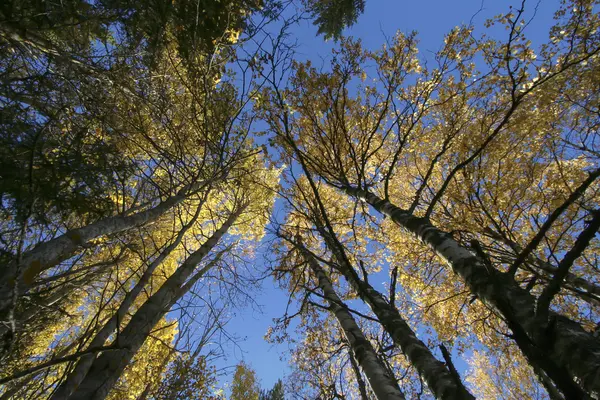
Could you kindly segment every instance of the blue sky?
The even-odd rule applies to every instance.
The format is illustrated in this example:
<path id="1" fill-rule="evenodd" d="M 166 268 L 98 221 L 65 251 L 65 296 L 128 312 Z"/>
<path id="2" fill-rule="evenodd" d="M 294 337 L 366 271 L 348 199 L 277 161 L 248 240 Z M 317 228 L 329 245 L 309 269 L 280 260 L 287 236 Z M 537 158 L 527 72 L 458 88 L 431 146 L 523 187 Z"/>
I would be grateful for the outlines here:
<path id="1" fill-rule="evenodd" d="M 420 43 L 419 48 L 421 56 L 427 58 L 443 44 L 444 34 L 457 25 L 468 24 L 472 17 L 477 13 L 473 20 L 477 32 L 483 32 L 483 24 L 486 19 L 509 10 L 509 6 L 518 7 L 521 1 L 463 0 L 452 1 L 444 0 L 424 0 L 417 2 L 390 0 L 366 0 L 366 9 L 356 25 L 344 33 L 361 39 L 365 48 L 374 49 L 380 47 L 384 42 L 386 36 L 391 38 L 398 29 L 407 32 L 417 30 Z M 246 339 L 237 347 L 229 346 L 227 359 L 219 362 L 218 367 L 232 366 L 243 360 L 248 363 L 255 369 L 263 387 L 270 388 L 278 378 L 283 378 L 289 370 L 287 361 L 279 359 L 286 356 L 287 344 L 272 345 L 264 341 L 263 337 L 274 318 L 280 317 L 284 314 L 287 302 L 287 295 L 279 290 L 272 279 L 268 278 L 263 282 L 261 291 L 256 295 L 256 302 L 262 306 L 262 313 L 251 307 L 235 310 L 235 315 L 227 326 L 227 330 L 235 335 Z M 333 43 L 323 41 L 322 37 L 316 37 L 316 30 L 308 21 L 292 28 L 292 32 L 298 43 L 298 58 L 312 60 L 314 65 L 320 65 L 327 62 Z M 552 22 L 552 16 L 558 5 L 558 0 L 542 0 L 538 3 L 531 0 L 526 6 L 530 17 L 537 4 L 536 17 L 528 29 L 528 36 L 536 46 L 548 38 L 548 29 Z M 263 260 L 258 258 L 255 265 L 258 270 L 264 270 Z M 492 33 L 502 35 L 504 30 Z"/>

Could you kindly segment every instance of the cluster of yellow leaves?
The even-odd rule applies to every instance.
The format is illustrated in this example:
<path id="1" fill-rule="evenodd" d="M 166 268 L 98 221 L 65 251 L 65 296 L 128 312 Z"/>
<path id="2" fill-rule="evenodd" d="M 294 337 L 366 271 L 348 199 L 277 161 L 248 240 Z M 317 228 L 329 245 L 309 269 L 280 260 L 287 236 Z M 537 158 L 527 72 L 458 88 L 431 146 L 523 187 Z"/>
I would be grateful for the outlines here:
<path id="1" fill-rule="evenodd" d="M 504 399 L 508 400 L 531 399 L 544 399 L 548 396 L 541 389 L 534 373 L 527 364 L 519 350 L 509 346 L 491 355 L 483 351 L 474 350 L 469 360 L 469 368 L 466 379 L 472 389 L 474 395 L 478 398 L 485 400 Z"/>

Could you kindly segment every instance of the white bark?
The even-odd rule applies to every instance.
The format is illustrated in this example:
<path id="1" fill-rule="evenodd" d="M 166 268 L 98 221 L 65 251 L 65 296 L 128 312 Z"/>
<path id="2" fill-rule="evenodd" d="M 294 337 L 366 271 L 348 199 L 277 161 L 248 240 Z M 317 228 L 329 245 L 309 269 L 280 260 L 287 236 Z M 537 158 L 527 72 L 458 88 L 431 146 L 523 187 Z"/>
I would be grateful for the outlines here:
<path id="1" fill-rule="evenodd" d="M 442 258 L 463 279 L 470 289 L 478 298 L 497 310 L 509 323 L 512 321 L 524 330 L 539 353 L 549 356 L 557 366 L 563 367 L 582 382 L 583 386 L 590 392 L 600 392 L 600 342 L 577 323 L 563 316 L 552 314 L 553 326 L 541 325 L 535 317 L 535 299 L 511 278 L 494 269 L 487 268 L 481 260 L 457 242 L 448 234 L 440 230 L 424 219 L 416 217 L 369 192 L 346 186 L 345 192 L 364 201 L 380 212 L 388 216 L 398 225 L 426 244 Z"/>
<path id="2" fill-rule="evenodd" d="M 118 323 L 123 320 L 129 309 L 150 280 L 155 270 L 174 249 L 178 247 L 187 231 L 192 227 L 196 220 L 201 206 L 199 206 L 196 214 L 193 219 L 180 230 L 175 240 L 160 253 L 158 257 L 151 262 L 138 281 L 130 291 L 125 296 L 116 312 L 104 325 L 97 333 L 88 346 L 92 348 L 103 346 L 112 333 L 118 328 Z M 69 374 L 66 379 L 55 392 L 50 400 L 56 400 L 68 398 L 74 390 L 78 387 L 96 358 L 96 354 L 89 354 L 80 358 L 75 367 Z"/>
<path id="3" fill-rule="evenodd" d="M 147 300 L 134 315 L 128 324 L 118 336 L 117 346 L 118 350 L 103 353 L 94 361 L 78 387 L 67 399 L 72 400 L 104 400 L 128 364 L 147 338 L 153 328 L 179 298 L 185 294 L 181 289 L 193 273 L 195 268 L 217 243 L 239 216 L 245 207 L 242 207 L 230 216 L 226 222 L 196 251 L 190 255 L 178 269 L 167 280 L 156 293 Z M 192 280 L 197 280 L 217 262 L 218 257 L 193 276 Z"/>
<path id="4" fill-rule="evenodd" d="M 329 279 L 314 257 L 304 248 L 300 245 L 302 253 L 318 280 L 320 286 L 329 305 L 340 325 L 351 348 L 355 358 L 365 374 L 373 391 L 379 400 L 394 399 L 405 399 L 394 377 L 389 375 L 388 371 L 380 362 L 374 349 L 369 341 L 364 335 L 356 322 L 335 291 Z"/>
<path id="5" fill-rule="evenodd" d="M 127 216 L 116 216 L 108 217 L 83 227 L 69 231 L 62 235 L 48 241 L 39 244 L 32 249 L 24 253 L 19 264 L 15 261 L 5 266 L 0 281 L 0 315 L 4 315 L 11 305 L 15 289 L 19 297 L 27 293 L 32 283 L 39 274 L 72 257 L 78 251 L 85 247 L 89 246 L 92 241 L 100 237 L 113 234 L 144 225 L 157 219 L 167 211 L 184 200 L 192 188 L 188 185 L 182 189 L 176 194 L 152 208 Z"/>
<path id="6" fill-rule="evenodd" d="M 334 241 L 332 236 L 322 226 L 318 225 L 318 229 L 323 236 L 327 245 L 340 265 L 340 271 L 355 291 L 370 307 L 384 328 L 390 335 L 396 345 L 400 348 L 411 364 L 423 379 L 436 398 L 447 400 L 471 400 L 475 398 L 466 390 L 463 384 L 454 377 L 445 364 L 436 359 L 429 349 L 416 335 L 400 314 L 398 310 L 394 307 L 376 290 L 368 283 L 360 279 L 352 266 L 348 264 L 346 256 Z"/>

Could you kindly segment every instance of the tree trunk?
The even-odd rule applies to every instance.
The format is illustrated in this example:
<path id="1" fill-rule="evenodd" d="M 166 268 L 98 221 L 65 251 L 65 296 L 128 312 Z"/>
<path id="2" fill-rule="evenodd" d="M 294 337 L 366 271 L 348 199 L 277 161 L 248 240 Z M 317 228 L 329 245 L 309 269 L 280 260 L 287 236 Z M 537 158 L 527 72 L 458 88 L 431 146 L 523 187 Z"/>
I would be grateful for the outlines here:
<path id="1" fill-rule="evenodd" d="M 471 400 L 475 398 L 469 393 L 461 382 L 456 379 L 446 365 L 435 358 L 427 346 L 419 339 L 394 306 L 389 303 L 384 297 L 367 282 L 363 281 L 356 273 L 340 246 L 321 224 L 317 224 L 317 228 L 323 236 L 327 245 L 340 265 L 340 271 L 362 300 L 367 303 L 383 327 L 391 337 L 396 345 L 400 348 L 411 364 L 425 381 L 436 398 L 452 400 L 457 399 Z"/>
<path id="2" fill-rule="evenodd" d="M 180 230 L 175 240 L 161 252 L 157 258 L 151 262 L 131 291 L 128 292 L 115 313 L 104 325 L 98 332 L 88 346 L 91 347 L 99 347 L 103 346 L 110 336 L 118 327 L 119 322 L 122 321 L 131 306 L 150 280 L 155 270 L 174 249 L 178 247 L 186 233 L 196 222 L 201 206 L 200 204 L 193 219 Z M 65 382 L 63 382 L 51 398 L 51 400 L 56 400 L 68 398 L 74 390 L 78 387 L 96 358 L 96 354 L 90 354 L 80 358 L 72 372 L 68 376 Z"/>
<path id="3" fill-rule="evenodd" d="M 363 378 L 358 364 L 355 355 L 350 348 L 349 353 L 350 364 L 351 364 L 359 389 L 360 394 L 361 396 L 361 400 L 369 400 L 366 385 Z"/>
<path id="4" fill-rule="evenodd" d="M 105 218 L 81 228 L 71 230 L 60 236 L 46 242 L 41 243 L 23 254 L 20 263 L 14 261 L 6 265 L 0 277 L 0 316 L 7 315 L 12 302 L 14 291 L 18 291 L 16 297 L 26 294 L 39 274 L 70 258 L 80 249 L 90 245 L 91 241 L 100 237 L 120 232 L 144 225 L 157 219 L 167 211 L 184 200 L 192 188 L 188 185 L 180 190 L 177 194 L 171 197 L 152 208 L 127 216 L 114 216 Z"/>
<path id="5" fill-rule="evenodd" d="M 190 255 L 180 267 L 167 280 L 156 293 L 149 298 L 139 309 L 116 339 L 117 350 L 103 353 L 94 361 L 78 388 L 68 398 L 72 400 L 100 400 L 105 399 L 123 371 L 149 335 L 152 329 L 178 299 L 186 293 L 180 289 L 193 273 L 195 268 L 228 230 L 245 208 L 241 207 L 237 212 L 232 213 L 225 223 L 196 251 Z M 197 280 L 217 262 L 218 258 L 214 260 L 194 275 L 192 279 Z"/>
<path id="6" fill-rule="evenodd" d="M 318 280 L 319 285 L 323 291 L 324 296 L 343 330 L 352 352 L 365 374 L 373 391 L 379 400 L 390 399 L 405 399 L 394 377 L 389 375 L 388 371 L 380 362 L 374 349 L 369 341 L 364 335 L 345 305 L 338 296 L 333 287 L 329 279 L 314 257 L 300 243 L 299 248 Z"/>
<path id="7" fill-rule="evenodd" d="M 487 304 L 499 311 L 514 334 L 518 345 L 530 360 L 537 359 L 540 364 L 536 366 L 545 371 L 565 394 L 574 398 L 580 398 L 582 394 L 569 377 L 561 375 L 563 368 L 579 379 L 589 392 L 600 392 L 600 342 L 577 323 L 563 316 L 552 314 L 550 324 L 541 325 L 535 317 L 535 300 L 528 292 L 520 287 L 511 277 L 485 265 L 481 260 L 454 240 L 451 236 L 432 225 L 428 220 L 412 215 L 370 192 L 347 186 L 343 188 L 346 193 L 366 202 L 379 212 L 389 217 L 398 225 L 426 244 L 448 263 L 455 273 L 461 276 L 471 291 Z"/>

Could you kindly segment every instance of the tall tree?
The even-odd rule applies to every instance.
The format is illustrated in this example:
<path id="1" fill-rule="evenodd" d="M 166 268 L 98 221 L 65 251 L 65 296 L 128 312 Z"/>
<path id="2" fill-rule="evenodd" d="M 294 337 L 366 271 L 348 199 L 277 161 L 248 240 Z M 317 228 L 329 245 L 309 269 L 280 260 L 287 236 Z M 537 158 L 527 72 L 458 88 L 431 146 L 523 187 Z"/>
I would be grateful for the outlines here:
<path id="1" fill-rule="evenodd" d="M 262 400 L 284 400 L 285 392 L 282 380 L 280 378 L 273 386 L 270 390 L 262 390 L 259 399 Z"/>
<path id="2" fill-rule="evenodd" d="M 102 353 L 92 364 L 78 387 L 68 398 L 79 399 L 87 398 L 104 399 L 115 383 L 133 356 L 139 349 L 150 333 L 156 323 L 173 305 L 179 298 L 186 293 L 185 286 L 192 284 L 214 265 L 214 262 L 210 262 L 194 274 L 194 269 L 209 251 L 213 248 L 239 215 L 239 211 L 233 213 L 229 219 L 195 252 L 191 254 L 177 270 L 161 287 L 133 316 L 131 320 L 118 336 L 115 345 L 115 351 Z M 185 282 L 190 276 L 192 281 Z"/>
<path id="3" fill-rule="evenodd" d="M 250 94 L 224 77 L 224 64 L 233 54 L 230 45 L 235 42 L 249 14 L 257 9 L 257 4 L 208 2 L 195 11 L 208 12 L 201 27 L 186 3 L 164 4 L 162 9 L 118 2 L 48 4 L 26 3 L 2 5 L 2 122 L 6 127 L 2 179 L 2 244 L 3 282 L 0 288 L 0 332 L 2 336 L 3 378 L 18 390 L 19 383 L 30 382 L 21 392 L 24 396 L 65 398 L 98 383 L 87 372 L 101 370 L 109 378 L 98 391 L 98 397 L 119 398 L 121 394 L 147 396 L 156 378 L 169 363 L 170 346 L 178 324 L 164 317 L 172 305 L 191 289 L 203 273 L 191 274 L 207 248 L 198 247 L 200 238 L 210 238 L 229 211 L 235 213 L 248 186 L 260 181 L 263 188 L 243 197 L 252 204 L 246 205 L 243 218 L 226 237 L 246 241 L 260 237 L 276 179 L 248 138 L 252 118 L 244 109 Z M 216 254 L 234 264 L 246 255 L 232 256 L 224 243 Z M 107 359 L 112 367 L 105 370 L 96 366 Z M 196 262 L 180 263 L 193 252 Z M 117 366 L 113 360 L 126 360 Z"/>
<path id="4" fill-rule="evenodd" d="M 317 280 L 329 307 L 336 317 L 350 346 L 352 353 L 365 373 L 377 398 L 404 399 L 404 395 L 400 390 L 396 381 L 381 363 L 373 347 L 353 318 L 347 307 L 338 296 L 325 272 L 316 259 L 303 245 L 298 235 L 296 239 L 300 252 L 312 271 Z"/>
<path id="5" fill-rule="evenodd" d="M 242 361 L 241 363 L 236 366 L 231 385 L 231 393 L 230 400 L 258 400 L 260 391 L 255 371 Z"/>
<path id="6" fill-rule="evenodd" d="M 581 398 L 598 391 L 599 360 L 589 353 L 599 347 L 583 314 L 573 314 L 566 304 L 580 300 L 570 297 L 567 303 L 553 302 L 559 296 L 569 296 L 563 285 L 573 265 L 595 247 L 597 197 L 596 170 L 589 167 L 597 161 L 590 141 L 573 154 L 573 143 L 564 132 L 583 128 L 570 117 L 585 112 L 579 104 L 586 104 L 597 95 L 589 86 L 579 92 L 578 79 L 585 81 L 597 70 L 598 47 L 598 17 L 591 2 L 566 4 L 557 14 L 558 23 L 551 31 L 554 38 L 536 54 L 524 35 L 521 8 L 500 17 L 497 22 L 508 27 L 508 40 L 501 42 L 487 38 L 475 39 L 469 26 L 451 31 L 433 69 L 424 67 L 417 58 L 414 36 L 398 35 L 393 43 L 378 52 L 364 51 L 358 42 L 344 41 L 336 52 L 331 71 L 319 71 L 308 64 L 297 64 L 288 89 L 276 87 L 265 103 L 275 142 L 317 179 L 359 201 L 355 208 L 369 214 L 373 209 L 389 218 L 370 220 L 385 228 L 384 242 L 393 242 L 404 231 L 423 243 L 430 254 L 436 254 L 463 280 L 466 290 L 499 315 L 503 326 L 551 393 L 557 388 L 569 397 Z M 514 240 L 520 226 L 533 230 L 511 265 L 491 262 L 479 242 L 484 239 L 464 226 L 479 221 L 500 223 L 504 234 Z M 534 295 L 521 276 L 515 279 L 522 262 L 545 238 L 556 261 L 551 277 L 540 283 Z M 493 187 L 495 215 L 477 214 L 467 199 L 474 187 L 482 187 L 480 194 Z M 532 170 L 532 177 L 541 190 L 525 197 L 514 196 L 514 173 Z M 535 168 L 559 170 L 559 179 L 538 175 Z M 398 261 L 403 264 L 414 258 L 407 247 Z M 547 223 L 542 223 L 536 213 L 543 208 Z M 485 61 L 479 71 L 474 68 L 479 56 Z M 369 76 L 375 78 L 373 83 L 361 83 Z M 505 152 L 507 142 L 512 144 L 510 155 Z M 552 132 L 536 130 L 541 124 Z M 550 226 L 555 226 L 558 232 L 552 236 Z M 453 285 L 450 274 L 446 274 L 448 284 Z M 530 181 L 520 187 L 532 187 Z M 393 285 L 399 273 L 395 269 Z M 374 71 L 365 66 L 372 62 Z"/>

